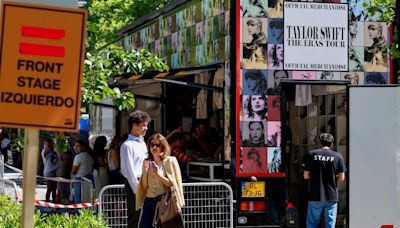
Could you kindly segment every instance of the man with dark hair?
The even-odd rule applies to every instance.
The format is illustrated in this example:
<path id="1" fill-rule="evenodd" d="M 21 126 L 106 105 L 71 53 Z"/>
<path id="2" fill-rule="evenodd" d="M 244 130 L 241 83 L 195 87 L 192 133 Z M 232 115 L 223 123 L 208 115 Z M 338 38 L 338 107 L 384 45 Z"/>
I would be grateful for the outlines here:
<path id="1" fill-rule="evenodd" d="M 139 220 L 140 216 L 140 210 L 136 211 L 136 207 L 135 198 L 136 190 L 140 179 L 142 175 L 142 164 L 148 153 L 144 137 L 148 128 L 148 124 L 151 120 L 151 117 L 145 112 L 138 110 L 132 113 L 128 119 L 129 135 L 128 139 L 123 143 L 120 149 L 121 162 L 120 166 L 120 170 L 121 174 L 125 177 L 125 192 L 127 201 L 128 213 L 128 222 L 127 227 L 134 228 L 138 227 Z"/>
<path id="2" fill-rule="evenodd" d="M 334 228 L 335 226 L 337 211 L 338 194 L 337 181 L 344 181 L 346 169 L 342 155 L 332 150 L 334 138 L 330 133 L 322 133 L 319 138 L 320 140 L 321 148 L 309 152 L 306 156 L 304 164 L 304 179 L 310 180 L 310 190 L 308 200 L 307 223 L 307 228 L 317 228 L 320 221 L 323 210 L 325 213 L 325 228 Z"/>

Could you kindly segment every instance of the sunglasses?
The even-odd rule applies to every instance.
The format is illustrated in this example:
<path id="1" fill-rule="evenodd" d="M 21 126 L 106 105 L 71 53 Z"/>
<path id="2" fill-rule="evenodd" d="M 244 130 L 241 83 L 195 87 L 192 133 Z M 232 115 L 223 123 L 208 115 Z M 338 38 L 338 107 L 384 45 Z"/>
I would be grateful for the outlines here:
<path id="1" fill-rule="evenodd" d="M 149 144 L 150 148 L 157 147 L 155 148 L 159 148 L 162 146 L 159 144 L 155 144 L 151 143 Z"/>

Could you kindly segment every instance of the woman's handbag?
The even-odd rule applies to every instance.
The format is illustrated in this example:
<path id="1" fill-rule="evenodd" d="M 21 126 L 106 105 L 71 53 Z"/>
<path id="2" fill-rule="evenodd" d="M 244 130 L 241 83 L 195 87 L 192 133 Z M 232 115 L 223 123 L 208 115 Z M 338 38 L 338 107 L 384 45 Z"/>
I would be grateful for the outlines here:
<path id="1" fill-rule="evenodd" d="M 181 213 L 181 209 L 178 206 L 176 188 L 173 184 L 170 188 L 168 188 L 166 192 L 158 203 L 156 208 L 156 212 L 154 218 L 153 224 L 157 224 L 159 222 L 162 224 L 167 222 L 173 219 L 179 214 Z"/>
<path id="2" fill-rule="evenodd" d="M 169 178 L 171 185 L 167 190 L 162 196 L 160 201 L 157 204 L 153 222 L 154 226 L 164 228 L 184 228 L 184 223 L 181 208 L 179 201 L 179 196 L 180 192 L 175 181 L 176 181 L 175 172 L 171 170 L 171 175 L 165 175 Z M 166 165 L 165 172 L 167 172 L 169 166 L 172 170 L 172 164 L 170 163 L 170 166 Z M 175 158 L 174 163 L 178 164 Z M 167 162 L 172 162 L 169 158 Z M 180 176 L 177 180 L 180 181 Z"/>

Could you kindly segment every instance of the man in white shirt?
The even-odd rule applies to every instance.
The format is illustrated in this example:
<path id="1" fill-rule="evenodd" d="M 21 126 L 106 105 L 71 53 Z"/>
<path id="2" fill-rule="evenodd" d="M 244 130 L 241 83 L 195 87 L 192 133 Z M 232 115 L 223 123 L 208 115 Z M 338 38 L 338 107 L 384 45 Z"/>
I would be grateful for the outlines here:
<path id="1" fill-rule="evenodd" d="M 142 175 L 142 165 L 144 160 L 147 156 L 148 151 L 144 140 L 144 136 L 148 128 L 148 124 L 151 120 L 151 117 L 145 112 L 138 110 L 133 112 L 130 116 L 128 120 L 129 131 L 129 136 L 127 140 L 123 143 L 120 149 L 121 162 L 120 171 L 122 175 L 126 178 L 125 183 L 125 190 L 127 202 L 128 212 L 128 228 L 137 228 L 140 216 L 140 210 L 136 211 L 135 204 L 135 196 L 137 187 L 140 179 Z"/>

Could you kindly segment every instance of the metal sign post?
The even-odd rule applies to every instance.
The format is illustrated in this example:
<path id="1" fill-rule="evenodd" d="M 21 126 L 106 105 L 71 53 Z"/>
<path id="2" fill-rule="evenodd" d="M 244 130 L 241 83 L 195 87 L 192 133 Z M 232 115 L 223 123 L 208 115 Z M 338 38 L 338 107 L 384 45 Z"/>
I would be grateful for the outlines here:
<path id="1" fill-rule="evenodd" d="M 39 130 L 35 129 L 25 128 L 25 147 L 23 165 L 23 170 L 25 171 L 23 177 L 23 215 L 22 228 L 30 228 L 34 227 L 34 220 L 35 214 L 34 205 L 34 201 L 36 185 L 36 179 L 37 163 L 39 152 Z"/>

